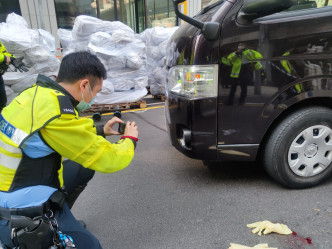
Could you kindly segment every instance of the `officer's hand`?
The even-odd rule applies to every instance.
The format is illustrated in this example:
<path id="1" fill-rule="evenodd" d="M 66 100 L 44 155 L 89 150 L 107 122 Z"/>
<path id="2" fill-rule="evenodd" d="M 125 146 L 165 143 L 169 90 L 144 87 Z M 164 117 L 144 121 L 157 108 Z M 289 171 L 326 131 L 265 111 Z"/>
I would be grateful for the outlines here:
<path id="1" fill-rule="evenodd" d="M 236 53 L 237 56 L 238 54 L 238 56 L 242 54 L 242 50 L 238 50 L 234 53 Z"/>
<path id="2" fill-rule="evenodd" d="M 11 58 L 9 56 L 5 56 L 6 60 L 6 64 L 10 64 L 11 62 Z"/>
<path id="3" fill-rule="evenodd" d="M 113 129 L 114 124 L 119 123 L 125 123 L 122 120 L 116 117 L 113 117 L 112 119 L 107 122 L 104 126 L 104 133 L 106 136 L 113 135 L 120 135 L 120 133 Z"/>
<path id="4" fill-rule="evenodd" d="M 260 72 L 261 78 L 264 79 L 266 78 L 266 75 L 265 70 L 262 69 Z"/>
<path id="5" fill-rule="evenodd" d="M 125 132 L 124 131 L 124 136 L 131 136 L 137 138 L 138 138 L 138 128 L 135 122 L 130 122 L 128 121 L 126 125 Z"/>
<path id="6" fill-rule="evenodd" d="M 17 58 L 13 58 L 15 57 L 11 58 L 11 62 L 10 63 L 17 69 L 21 72 L 28 72 L 29 70 L 29 68 L 22 62 L 24 58 L 25 57 Z"/>

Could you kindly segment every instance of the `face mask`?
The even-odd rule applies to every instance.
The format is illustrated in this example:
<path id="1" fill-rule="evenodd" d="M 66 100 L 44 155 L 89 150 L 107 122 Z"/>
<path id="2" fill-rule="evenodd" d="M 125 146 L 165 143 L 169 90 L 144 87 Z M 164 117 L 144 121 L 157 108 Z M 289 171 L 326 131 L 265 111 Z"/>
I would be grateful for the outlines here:
<path id="1" fill-rule="evenodd" d="M 85 110 L 89 109 L 94 102 L 95 101 L 95 97 L 93 97 L 91 101 L 88 103 L 84 101 L 84 99 L 83 94 L 81 91 L 82 98 L 83 100 L 81 101 L 80 102 L 76 107 L 76 109 L 80 112 L 81 112 Z M 93 96 L 93 94 L 89 83 L 90 92 L 92 96 Z"/>
<path id="2" fill-rule="evenodd" d="M 243 46 L 238 46 L 238 50 L 242 50 L 246 47 Z"/>

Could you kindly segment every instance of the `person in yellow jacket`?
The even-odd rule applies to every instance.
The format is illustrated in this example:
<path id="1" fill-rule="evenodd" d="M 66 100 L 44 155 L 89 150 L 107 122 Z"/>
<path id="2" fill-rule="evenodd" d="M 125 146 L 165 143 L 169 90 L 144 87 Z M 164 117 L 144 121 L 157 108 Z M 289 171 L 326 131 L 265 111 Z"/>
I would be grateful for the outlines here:
<path id="1" fill-rule="evenodd" d="M 252 73 L 253 69 L 258 70 L 262 68 L 262 66 L 259 60 L 262 59 L 262 55 L 258 52 L 252 49 L 248 49 L 244 43 L 238 43 L 238 49 L 227 56 L 227 58 L 222 58 L 222 62 L 223 64 L 231 66 L 230 83 L 231 87 L 227 103 L 225 103 L 230 105 L 233 104 L 234 97 L 236 90 L 237 86 L 240 85 L 241 91 L 239 102 L 240 105 L 244 104 L 247 94 L 247 85 L 252 82 Z"/>
<path id="2" fill-rule="evenodd" d="M 289 79 L 289 82 L 295 81 L 295 80 L 299 78 L 299 77 L 296 71 L 292 65 L 289 60 L 280 60 L 280 63 L 282 67 L 285 71 L 285 72 Z M 302 85 L 300 84 L 296 84 L 293 89 L 296 91 L 294 92 L 301 93 L 302 91 Z M 292 53 L 294 50 L 293 48 L 285 52 L 282 56 L 286 57 L 291 55 L 291 51 Z"/>
<path id="3" fill-rule="evenodd" d="M 2 42 L 0 40 L 0 114 L 2 110 L 6 105 L 7 99 L 4 83 L 2 76 L 5 71 L 8 67 L 8 64 L 10 64 L 11 60 L 14 56 L 8 52 Z"/>
<path id="4" fill-rule="evenodd" d="M 2 112 L 0 118 L 0 240 L 7 246 L 11 248 L 19 244 L 20 248 L 35 249 L 49 248 L 55 235 L 55 241 L 61 240 L 58 231 L 72 238 L 77 249 L 88 249 L 101 248 L 99 241 L 75 219 L 70 210 L 76 199 L 96 172 L 110 173 L 123 169 L 129 165 L 133 158 L 138 135 L 138 128 L 135 122 L 127 122 L 124 134 L 117 143 L 111 143 L 104 137 L 110 135 L 120 135 L 113 128 L 114 123 L 124 123 L 119 118 L 114 117 L 103 126 L 95 127 L 92 119 L 79 117 L 79 112 L 90 107 L 96 94 L 101 90 L 103 81 L 106 76 L 106 71 L 103 65 L 96 56 L 88 52 L 77 52 L 66 55 L 62 60 L 56 82 L 42 75 L 38 76 L 36 84 L 24 91 L 11 102 Z M 15 225 L 14 213 L 24 217 L 25 230 Z M 50 231 L 50 227 L 45 217 L 51 224 L 55 232 Z M 10 231 L 14 231 L 14 239 L 12 242 Z M 63 157 L 68 159 L 63 162 Z M 28 233 L 29 229 L 34 232 Z"/>

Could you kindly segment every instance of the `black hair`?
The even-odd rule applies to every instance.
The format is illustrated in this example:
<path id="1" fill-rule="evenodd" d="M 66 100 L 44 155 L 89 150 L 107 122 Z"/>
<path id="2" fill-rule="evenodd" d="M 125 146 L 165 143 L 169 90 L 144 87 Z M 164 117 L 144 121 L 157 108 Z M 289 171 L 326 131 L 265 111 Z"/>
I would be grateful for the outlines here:
<path id="1" fill-rule="evenodd" d="M 90 86 L 92 89 L 94 86 L 97 78 L 99 79 L 101 78 L 106 79 L 107 73 L 105 68 L 96 55 L 93 54 L 88 51 L 80 51 L 78 52 L 74 52 L 67 55 L 63 58 L 60 67 L 56 82 L 60 82 L 73 83 L 80 79 L 87 78 L 91 81 Z"/>

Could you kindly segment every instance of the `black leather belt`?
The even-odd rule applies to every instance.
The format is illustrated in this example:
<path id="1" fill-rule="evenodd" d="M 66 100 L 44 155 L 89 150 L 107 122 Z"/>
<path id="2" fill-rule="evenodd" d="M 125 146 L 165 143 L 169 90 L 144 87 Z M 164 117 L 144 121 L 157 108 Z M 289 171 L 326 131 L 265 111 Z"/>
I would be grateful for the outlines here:
<path id="1" fill-rule="evenodd" d="M 34 218 L 40 216 L 42 216 L 45 212 L 48 205 L 47 206 L 46 203 L 39 206 L 23 208 L 13 208 L 9 209 L 1 207 L 0 208 L 0 219 L 3 219 L 10 220 L 12 215 L 25 216 L 30 218 Z"/>

